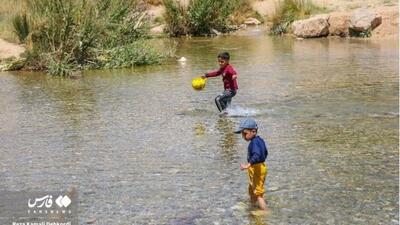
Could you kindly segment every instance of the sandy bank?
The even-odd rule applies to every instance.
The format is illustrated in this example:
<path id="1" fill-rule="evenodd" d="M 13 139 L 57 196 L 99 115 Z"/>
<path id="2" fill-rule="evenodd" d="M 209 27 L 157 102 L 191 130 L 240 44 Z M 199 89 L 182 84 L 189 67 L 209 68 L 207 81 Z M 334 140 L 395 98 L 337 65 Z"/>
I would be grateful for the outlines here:
<path id="1" fill-rule="evenodd" d="M 25 52 L 25 48 L 19 45 L 5 41 L 2 39 L 0 39 L 0 59 L 2 59 L 14 56 L 15 57 L 19 57 L 21 53 Z"/>

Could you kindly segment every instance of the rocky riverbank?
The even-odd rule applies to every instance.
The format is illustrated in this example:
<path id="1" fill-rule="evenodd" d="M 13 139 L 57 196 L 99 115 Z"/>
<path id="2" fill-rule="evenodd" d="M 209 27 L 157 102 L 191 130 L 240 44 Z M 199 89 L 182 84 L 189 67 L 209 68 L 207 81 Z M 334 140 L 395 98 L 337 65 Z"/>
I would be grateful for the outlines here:
<path id="1" fill-rule="evenodd" d="M 334 12 L 327 14 L 315 15 L 308 19 L 294 21 L 291 30 L 292 34 L 300 38 L 311 38 L 331 36 L 347 37 L 380 38 L 398 38 L 398 15 L 399 13 L 397 7 L 382 7 L 374 9 L 361 8 L 348 12 Z"/>
<path id="2" fill-rule="evenodd" d="M 314 15 L 307 19 L 295 21 L 290 28 L 289 33 L 300 38 L 311 38 L 331 36 L 344 37 L 357 37 L 379 39 L 398 39 L 399 31 L 399 11 L 397 2 L 389 1 L 383 4 L 375 0 L 359 1 L 361 0 L 347 1 L 339 0 L 335 1 L 331 0 L 314 0 L 315 3 L 322 8 L 324 8 L 330 13 L 318 15 Z M 265 18 L 264 21 L 268 21 L 263 26 L 269 27 L 268 19 L 275 13 L 276 5 L 276 1 L 268 0 L 261 1 L 252 1 L 252 9 Z M 148 10 L 149 14 L 153 21 L 159 21 L 165 11 L 162 5 L 154 6 L 149 5 Z M 159 35 L 163 33 L 164 24 L 156 22 L 150 32 L 154 35 Z M 259 25 L 257 21 L 252 23 Z M 252 17 L 248 19 L 254 21 Z"/>

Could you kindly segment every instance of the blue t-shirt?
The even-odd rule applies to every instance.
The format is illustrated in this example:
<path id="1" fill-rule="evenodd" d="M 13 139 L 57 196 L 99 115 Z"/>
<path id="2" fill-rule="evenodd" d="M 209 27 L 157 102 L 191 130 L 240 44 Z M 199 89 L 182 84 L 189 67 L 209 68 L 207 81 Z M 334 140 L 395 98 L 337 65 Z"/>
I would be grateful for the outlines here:
<path id="1" fill-rule="evenodd" d="M 248 148 L 247 161 L 251 164 L 261 163 L 265 162 L 266 158 L 267 158 L 268 152 L 266 145 L 264 141 L 261 137 L 257 136 L 250 141 Z"/>

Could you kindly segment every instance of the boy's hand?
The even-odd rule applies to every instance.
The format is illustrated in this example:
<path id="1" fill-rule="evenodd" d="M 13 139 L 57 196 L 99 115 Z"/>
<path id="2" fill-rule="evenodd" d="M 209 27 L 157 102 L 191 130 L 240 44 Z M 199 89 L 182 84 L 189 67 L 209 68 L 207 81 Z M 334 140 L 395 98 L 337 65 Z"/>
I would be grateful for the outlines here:
<path id="1" fill-rule="evenodd" d="M 207 73 L 203 75 L 200 77 L 203 79 L 207 78 Z"/>
<path id="2" fill-rule="evenodd" d="M 240 169 L 243 170 L 247 169 L 252 165 L 249 163 L 245 164 L 241 164 L 240 166 Z"/>
<path id="3" fill-rule="evenodd" d="M 237 79 L 237 75 L 236 74 L 232 76 L 232 79 Z"/>

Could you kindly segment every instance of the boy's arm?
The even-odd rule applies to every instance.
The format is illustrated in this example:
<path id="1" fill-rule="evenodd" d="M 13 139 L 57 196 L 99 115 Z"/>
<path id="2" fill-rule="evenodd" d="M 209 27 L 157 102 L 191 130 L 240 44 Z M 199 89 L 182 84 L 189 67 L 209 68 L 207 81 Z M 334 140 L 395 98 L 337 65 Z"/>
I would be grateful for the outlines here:
<path id="1" fill-rule="evenodd" d="M 222 74 L 222 71 L 220 70 L 216 70 L 218 71 L 213 71 L 205 74 L 204 77 L 208 78 L 209 77 L 214 77 L 218 76 Z"/>
<path id="2" fill-rule="evenodd" d="M 241 164 L 240 167 L 241 170 L 247 169 L 252 165 L 249 163 L 245 164 Z"/>
<path id="3" fill-rule="evenodd" d="M 257 144 L 253 144 L 251 150 L 251 156 L 247 164 L 241 164 L 240 167 L 241 170 L 247 169 L 252 165 L 256 163 L 261 155 L 261 150 L 262 150 Z"/>

